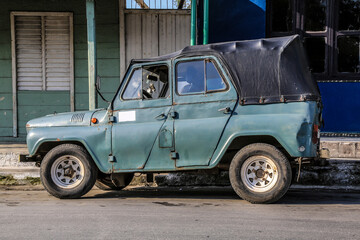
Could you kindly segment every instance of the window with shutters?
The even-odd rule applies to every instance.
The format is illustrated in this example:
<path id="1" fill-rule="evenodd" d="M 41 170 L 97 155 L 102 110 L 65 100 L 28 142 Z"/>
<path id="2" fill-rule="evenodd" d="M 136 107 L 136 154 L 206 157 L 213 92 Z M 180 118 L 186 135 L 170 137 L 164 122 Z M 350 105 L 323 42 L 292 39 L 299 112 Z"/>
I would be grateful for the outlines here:
<path id="1" fill-rule="evenodd" d="M 14 43 L 13 59 L 14 59 L 17 90 L 23 90 L 58 91 L 70 90 L 73 82 L 73 46 L 72 17 L 72 13 L 32 13 L 28 12 L 24 13 L 14 12 L 12 15 L 12 27 Z"/>

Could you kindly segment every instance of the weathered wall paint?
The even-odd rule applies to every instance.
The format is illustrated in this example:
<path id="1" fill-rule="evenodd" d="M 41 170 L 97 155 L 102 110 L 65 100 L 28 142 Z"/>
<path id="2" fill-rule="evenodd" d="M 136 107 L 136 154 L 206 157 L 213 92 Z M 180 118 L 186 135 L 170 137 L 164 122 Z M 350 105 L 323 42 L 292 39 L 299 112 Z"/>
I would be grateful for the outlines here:
<path id="1" fill-rule="evenodd" d="M 3 0 L 0 3 L 0 136 L 12 136 L 12 96 L 11 63 L 11 46 L 10 23 L 10 15 L 4 16 L 4 12 L 5 4 Z"/>
<path id="2" fill-rule="evenodd" d="M 75 82 L 75 110 L 84 110 L 88 109 L 88 93 L 86 16 L 85 0 L 58 0 L 54 1 L 42 0 L 4 0 L 0 2 L 0 142 L 3 137 L 12 136 L 12 94 L 11 53 L 11 38 L 10 11 L 38 11 L 73 12 L 74 16 L 74 38 Z M 97 22 L 98 73 L 102 78 L 101 90 L 109 100 L 113 95 L 119 83 L 119 33 L 118 0 L 97 0 L 96 18 Z M 24 139 L 26 133 L 25 126 L 26 122 L 33 118 L 56 112 L 70 111 L 70 99 L 69 92 L 63 91 L 18 91 L 18 114 L 19 136 Z M 98 104 L 99 107 L 107 107 L 106 103 L 99 99 Z"/>

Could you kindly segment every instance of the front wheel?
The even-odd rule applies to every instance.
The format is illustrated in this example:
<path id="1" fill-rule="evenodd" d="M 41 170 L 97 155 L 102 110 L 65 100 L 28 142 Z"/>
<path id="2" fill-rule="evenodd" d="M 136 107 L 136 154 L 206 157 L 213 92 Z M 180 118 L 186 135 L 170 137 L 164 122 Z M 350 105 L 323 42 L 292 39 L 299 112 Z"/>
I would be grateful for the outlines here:
<path id="1" fill-rule="evenodd" d="M 250 144 L 239 151 L 234 157 L 230 165 L 229 174 L 231 184 L 235 192 L 242 198 L 252 203 L 271 203 L 280 199 L 287 191 L 291 183 L 292 175 L 290 163 L 282 152 L 281 152 L 275 147 L 268 144 L 259 143 L 255 144 Z"/>
<path id="2" fill-rule="evenodd" d="M 85 149 L 80 146 L 72 144 L 62 144 L 49 151 L 45 156 L 41 164 L 40 173 L 41 182 L 47 191 L 54 196 L 60 198 L 78 198 L 87 193 L 93 186 L 97 177 L 97 169 L 90 156 Z"/>

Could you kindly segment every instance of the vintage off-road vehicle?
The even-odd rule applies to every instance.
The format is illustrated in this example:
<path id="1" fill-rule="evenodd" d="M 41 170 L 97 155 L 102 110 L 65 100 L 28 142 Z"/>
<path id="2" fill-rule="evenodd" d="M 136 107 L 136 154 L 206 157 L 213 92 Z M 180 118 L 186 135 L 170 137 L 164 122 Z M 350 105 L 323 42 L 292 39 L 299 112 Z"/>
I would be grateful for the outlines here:
<path id="1" fill-rule="evenodd" d="M 288 37 L 223 43 L 187 47 L 175 53 L 150 59 L 136 60 L 132 61 L 122 82 L 108 109 L 100 109 L 92 111 L 55 114 L 32 120 L 26 125 L 28 133 L 27 140 L 30 155 L 21 157 L 21 161 L 37 161 L 41 166 L 41 180 L 48 192 L 59 198 L 78 198 L 88 192 L 96 182 L 100 188 L 121 189 L 130 183 L 134 173 L 153 173 L 213 169 L 229 170 L 230 181 L 233 188 L 240 197 L 253 203 L 270 203 L 278 200 L 286 193 L 292 181 L 296 164 L 304 159 L 313 160 L 319 158 L 319 128 L 321 121 L 321 99 L 317 84 L 311 76 L 299 36 Z"/>

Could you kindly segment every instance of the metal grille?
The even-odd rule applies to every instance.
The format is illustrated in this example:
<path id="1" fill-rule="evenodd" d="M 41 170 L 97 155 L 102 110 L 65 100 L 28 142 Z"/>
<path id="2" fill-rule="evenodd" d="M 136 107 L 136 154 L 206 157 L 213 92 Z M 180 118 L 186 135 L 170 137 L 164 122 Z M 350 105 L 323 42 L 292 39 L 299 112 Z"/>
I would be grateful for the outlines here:
<path id="1" fill-rule="evenodd" d="M 79 114 L 74 114 L 71 119 L 71 122 L 82 122 L 84 118 L 85 114 L 86 113 L 77 113 Z"/>
<path id="2" fill-rule="evenodd" d="M 129 9 L 190 9 L 191 7 L 191 0 L 126 0 L 126 8 Z"/>

